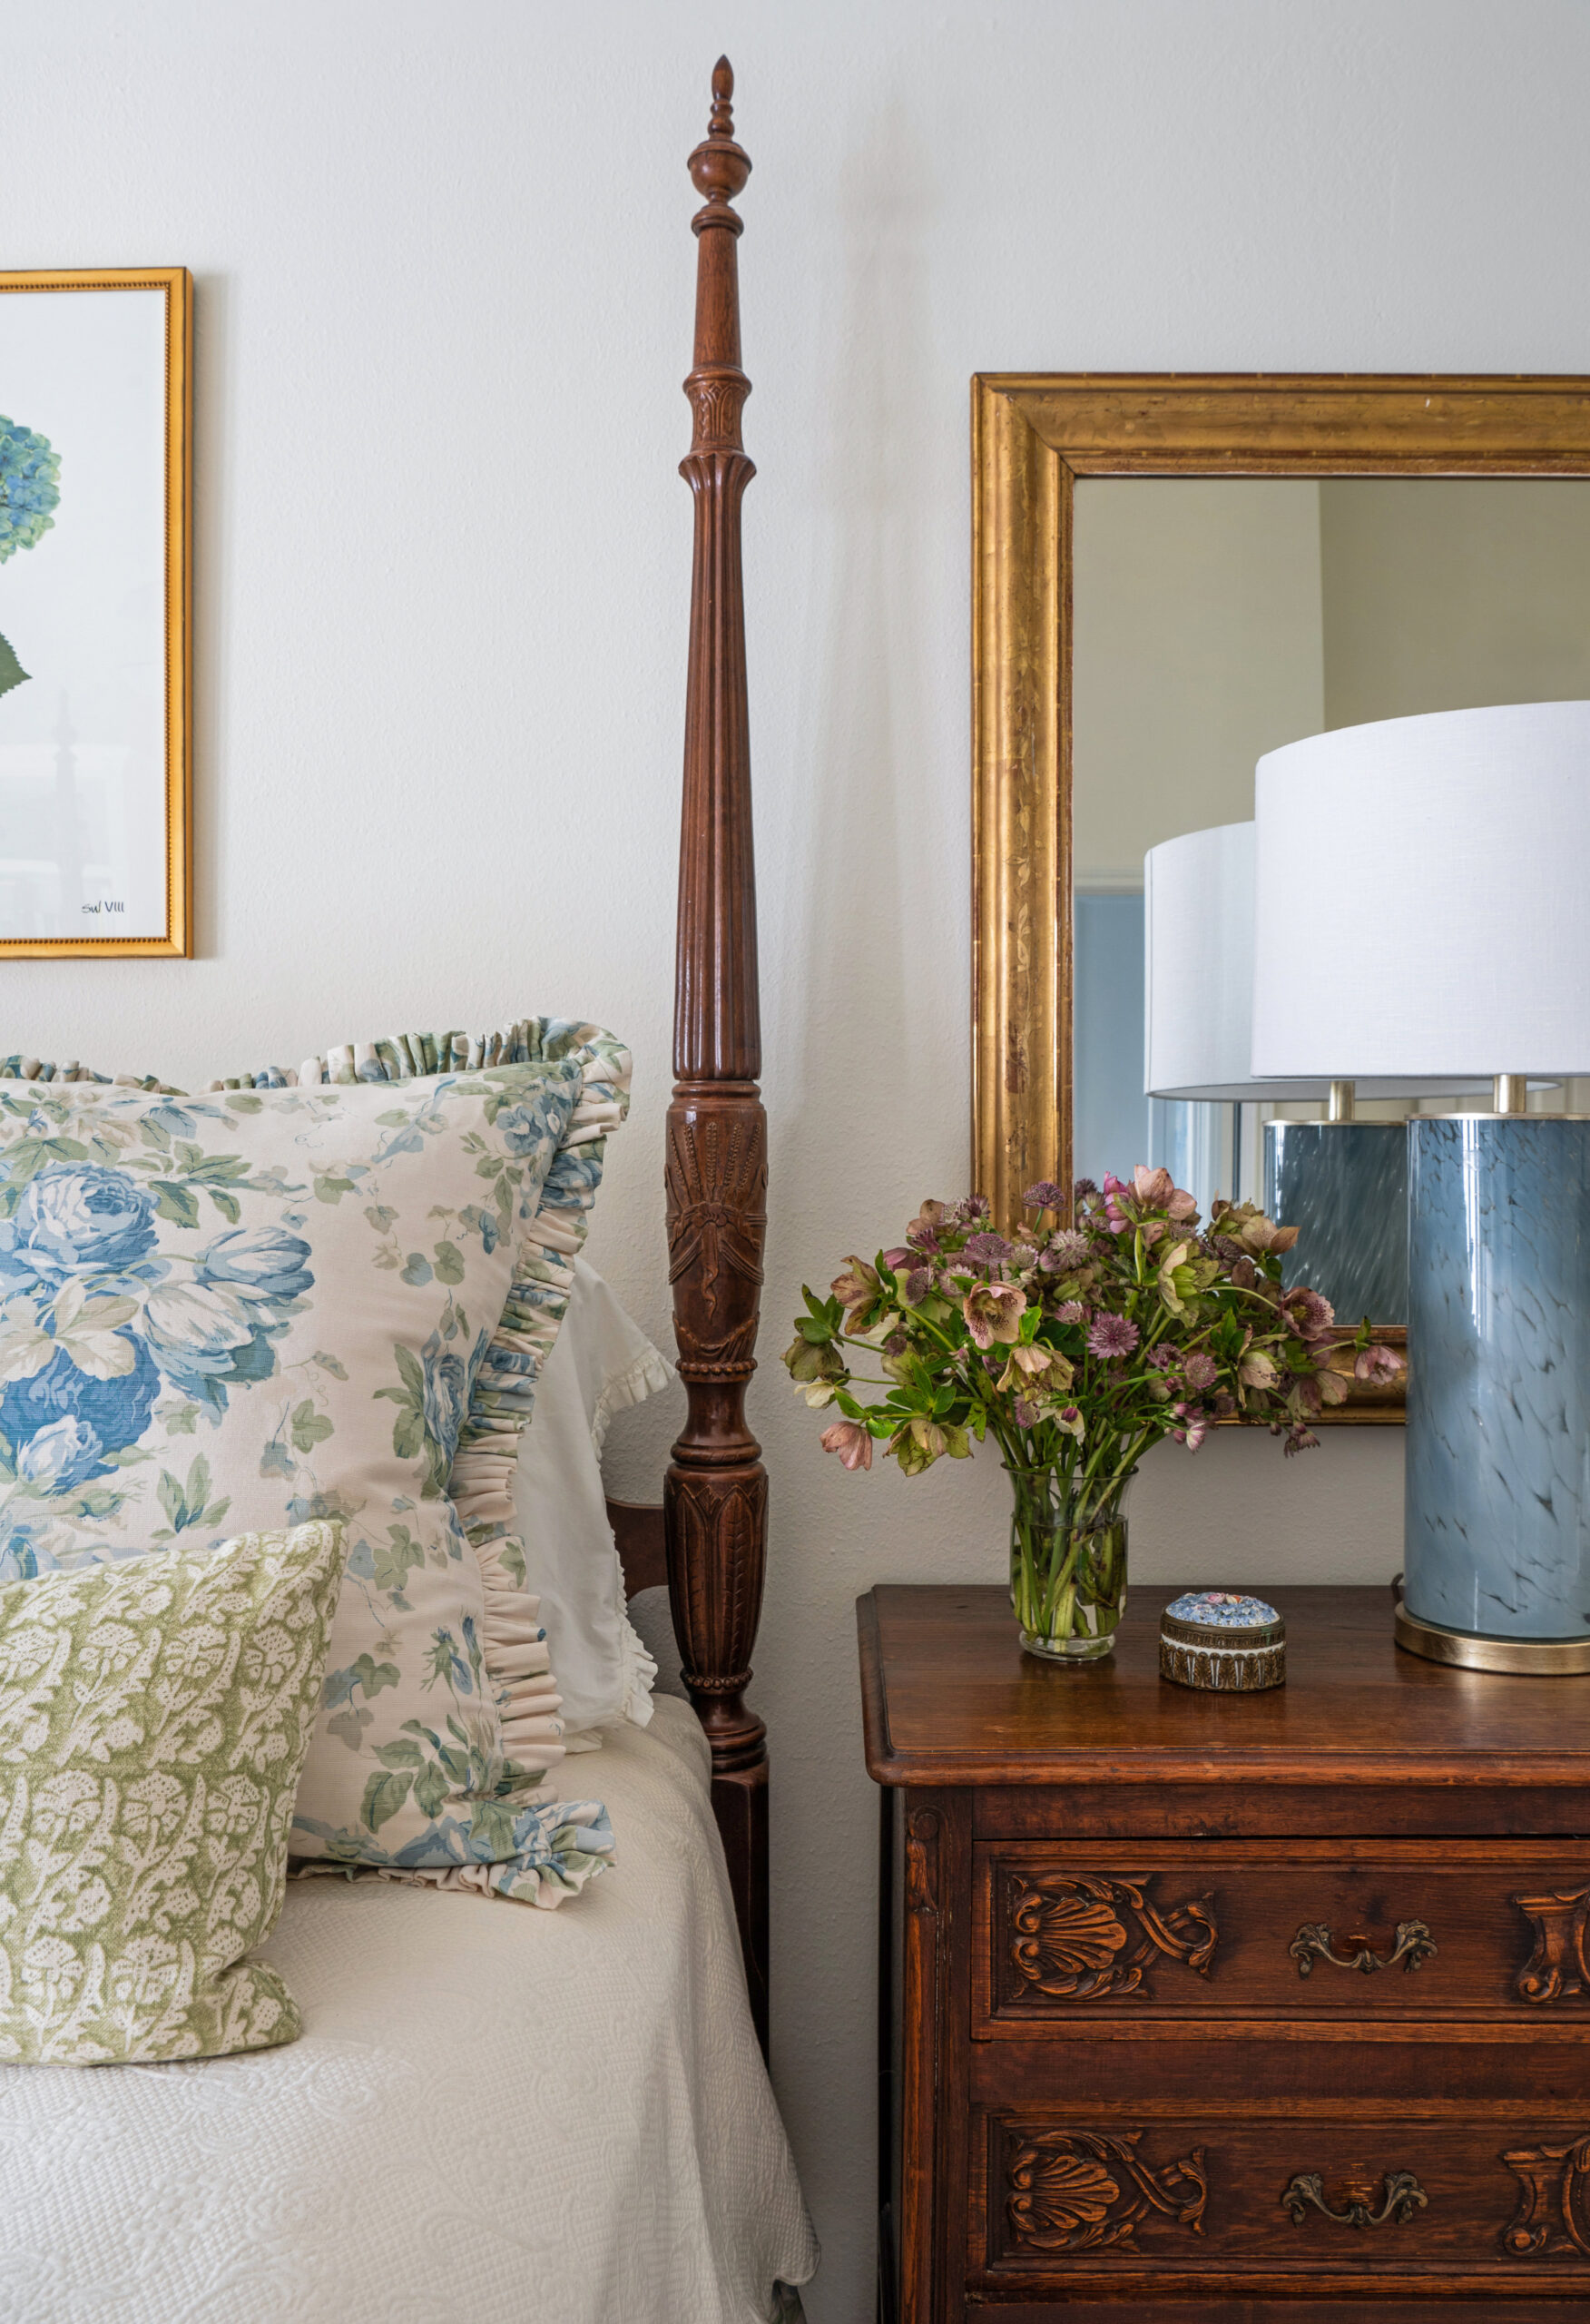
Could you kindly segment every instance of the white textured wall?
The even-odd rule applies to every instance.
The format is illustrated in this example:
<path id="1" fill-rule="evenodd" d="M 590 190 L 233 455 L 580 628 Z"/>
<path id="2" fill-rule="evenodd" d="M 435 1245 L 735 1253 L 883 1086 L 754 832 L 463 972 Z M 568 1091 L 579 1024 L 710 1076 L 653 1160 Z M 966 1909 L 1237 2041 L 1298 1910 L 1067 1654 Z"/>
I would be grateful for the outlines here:
<path id="1" fill-rule="evenodd" d="M 731 49 L 753 176 L 742 246 L 750 444 L 762 469 L 746 509 L 773 1183 L 765 1345 L 776 1356 L 797 1285 L 964 1179 L 967 1130 L 967 375 L 975 369 L 1587 369 L 1590 13 L 1575 0 L 804 0 L 798 5 L 539 6 L 524 0 L 134 0 L 2 1 L 1 234 L 7 266 L 188 261 L 199 274 L 199 930 L 195 963 L 5 965 L 0 1043 L 194 1074 L 391 1027 L 572 1008 L 620 1027 L 637 1049 L 636 1119 L 618 1149 L 594 1253 L 653 1332 L 665 1324 L 660 1195 L 690 508 L 681 482 L 693 254 L 683 156 L 704 125 L 711 62 Z M 776 1745 L 776 2073 L 829 2260 L 809 2307 L 820 2324 L 869 2317 L 873 1803 L 859 1763 L 851 1599 L 877 1579 L 995 1577 L 1001 1562 L 1002 1479 L 986 1462 L 918 1482 L 844 1476 L 770 1368 L 753 1397 L 774 1481 L 772 1560 L 757 1690 Z M 1141 1571 L 1343 1579 L 1386 1575 L 1398 1561 L 1399 1443 L 1366 1431 L 1291 1464 L 1246 1437 L 1156 1462 L 1134 1517 Z"/>

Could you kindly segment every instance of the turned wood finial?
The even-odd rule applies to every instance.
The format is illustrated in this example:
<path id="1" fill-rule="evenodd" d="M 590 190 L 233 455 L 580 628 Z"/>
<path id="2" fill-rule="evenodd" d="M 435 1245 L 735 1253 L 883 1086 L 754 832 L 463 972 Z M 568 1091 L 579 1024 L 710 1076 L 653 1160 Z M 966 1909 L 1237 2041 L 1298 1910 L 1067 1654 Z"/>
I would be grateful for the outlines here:
<path id="1" fill-rule="evenodd" d="M 706 197 L 706 206 L 692 222 L 698 235 L 708 226 L 726 227 L 738 235 L 742 222 L 728 205 L 742 191 L 752 168 L 750 158 L 734 140 L 732 113 L 733 72 L 726 55 L 714 67 L 712 83 L 713 98 L 707 139 L 692 153 L 688 167 L 697 191 Z"/>

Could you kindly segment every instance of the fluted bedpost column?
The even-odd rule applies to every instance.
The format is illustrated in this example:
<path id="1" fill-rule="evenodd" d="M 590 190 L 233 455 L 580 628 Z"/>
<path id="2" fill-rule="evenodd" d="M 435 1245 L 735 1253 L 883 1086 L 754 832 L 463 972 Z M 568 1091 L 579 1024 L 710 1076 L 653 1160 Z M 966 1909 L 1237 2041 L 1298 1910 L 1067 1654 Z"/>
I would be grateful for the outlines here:
<path id="1" fill-rule="evenodd" d="M 673 1066 L 677 1081 L 667 1123 L 666 1196 L 676 1339 L 690 1407 L 664 1485 L 670 1592 L 687 1685 L 712 1746 L 714 1801 L 736 1900 L 753 2010 L 765 2048 L 768 2014 L 767 1761 L 764 1724 L 744 1701 L 762 1596 L 768 1483 L 744 1412 L 745 1385 L 754 1367 L 765 1223 L 766 1121 L 760 1097 L 761 1039 L 741 544 L 741 497 L 754 470 L 741 444 L 741 412 L 751 385 L 741 368 L 736 246 L 742 222 L 729 204 L 744 187 L 751 164 L 732 136 L 732 73 L 725 58 L 714 69 L 710 131 L 688 164 L 704 205 L 694 218 L 698 266 L 693 368 L 684 384 L 693 414 L 692 449 L 680 467 L 694 495 L 694 545 L 685 739 Z"/>

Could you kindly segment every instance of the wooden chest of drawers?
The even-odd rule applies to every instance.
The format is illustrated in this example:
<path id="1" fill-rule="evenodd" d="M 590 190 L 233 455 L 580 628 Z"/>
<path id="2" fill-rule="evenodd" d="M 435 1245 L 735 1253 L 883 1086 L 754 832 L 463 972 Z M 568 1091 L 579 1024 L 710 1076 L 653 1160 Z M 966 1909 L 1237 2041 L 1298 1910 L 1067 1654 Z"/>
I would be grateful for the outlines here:
<path id="1" fill-rule="evenodd" d="M 1367 2324 L 1467 2314 L 1478 2324 L 1590 2318 L 1590 1680 L 1491 1678 L 1418 1661 L 1394 1648 L 1389 1598 L 1360 1590 L 1274 1590 L 1289 1625 L 1289 1684 L 1240 1699 L 1192 1693 L 1159 1679 L 1156 1624 L 1167 1590 L 1137 1590 L 1113 1662 L 1072 1671 L 1024 1658 L 1003 1590 L 887 1587 L 859 1604 L 868 1768 L 883 1788 L 880 2053 L 880 2311 L 887 2324 L 1030 2324 L 1059 2313 L 1128 2324 L 1187 2316 L 1212 2324 Z"/>

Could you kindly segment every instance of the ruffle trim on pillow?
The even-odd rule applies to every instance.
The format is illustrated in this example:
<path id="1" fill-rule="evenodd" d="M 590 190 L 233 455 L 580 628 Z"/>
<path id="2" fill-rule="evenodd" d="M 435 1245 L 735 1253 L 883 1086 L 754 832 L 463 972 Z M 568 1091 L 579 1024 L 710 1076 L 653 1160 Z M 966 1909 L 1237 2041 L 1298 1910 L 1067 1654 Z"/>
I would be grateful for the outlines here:
<path id="1" fill-rule="evenodd" d="M 505 1779 L 515 1786 L 549 1777 L 564 1758 L 559 1699 L 536 1597 L 526 1591 L 523 1545 L 514 1530 L 513 1476 L 519 1436 L 531 1416 L 537 1380 L 564 1320 L 574 1282 L 573 1260 L 584 1246 L 604 1167 L 606 1137 L 627 1116 L 633 1061 L 629 1049 L 604 1029 L 584 1021 L 531 1017 L 489 1033 L 418 1032 L 334 1046 L 294 1069 L 272 1067 L 211 1080 L 208 1091 L 339 1084 L 401 1082 L 432 1075 L 571 1061 L 581 1068 L 582 1083 L 533 1216 L 521 1222 L 514 1279 L 498 1327 L 477 1369 L 449 1481 L 449 1492 L 480 1565 L 486 1594 L 483 1650 L 501 1722 Z M 20 1055 L 0 1059 L 0 1078 L 110 1080 L 75 1061 L 60 1067 Z M 151 1078 L 119 1076 L 116 1082 L 153 1091 L 185 1094 Z M 493 1866 L 470 1866 L 465 1885 L 482 1886 Z M 393 1867 L 390 1876 L 411 1876 L 408 1867 Z"/>
<path id="2" fill-rule="evenodd" d="M 598 1459 L 602 1455 L 612 1420 L 618 1412 L 639 1405 L 653 1394 L 671 1387 L 677 1376 L 673 1366 L 653 1347 L 649 1346 L 621 1371 L 606 1378 L 591 1421 L 592 1443 Z"/>
<path id="3" fill-rule="evenodd" d="M 623 1693 L 622 1706 L 624 1718 L 639 1727 L 650 1725 L 654 1709 L 653 1692 L 659 1667 L 626 1615 L 621 1618 L 620 1649 Z"/>
<path id="4" fill-rule="evenodd" d="M 406 1864 L 401 1856 L 385 1863 L 348 1863 L 327 1858 L 294 1860 L 290 1866 L 290 1878 L 338 1876 L 349 1880 L 377 1878 L 502 1896 L 550 1910 L 582 1890 L 614 1860 L 615 1844 L 606 1807 L 599 1802 L 552 1802 L 518 1811 L 515 1818 L 515 1854 L 510 1858 L 487 1862 L 460 1860 L 446 1866 Z M 373 1853 L 368 1837 L 360 1834 L 358 1844 L 366 1859 Z"/>

